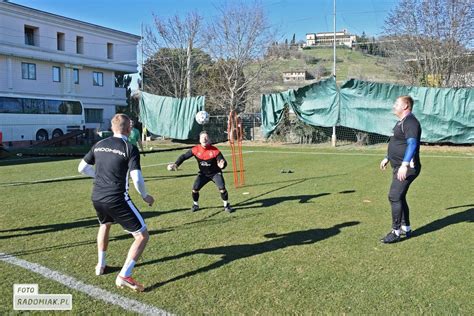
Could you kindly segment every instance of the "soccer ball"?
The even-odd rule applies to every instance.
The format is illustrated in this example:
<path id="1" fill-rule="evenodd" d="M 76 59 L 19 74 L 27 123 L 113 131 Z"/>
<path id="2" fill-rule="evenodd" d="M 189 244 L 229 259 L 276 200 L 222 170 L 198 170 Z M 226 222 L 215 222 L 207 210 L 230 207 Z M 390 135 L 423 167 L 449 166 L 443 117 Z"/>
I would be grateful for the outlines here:
<path id="1" fill-rule="evenodd" d="M 175 164 L 171 163 L 167 165 L 167 170 L 170 171 L 175 171 L 176 169 L 175 170 L 174 165 Z"/>
<path id="2" fill-rule="evenodd" d="M 209 116 L 208 112 L 204 111 L 201 111 L 197 113 L 195 117 L 196 121 L 198 124 L 203 125 L 209 122 Z"/>

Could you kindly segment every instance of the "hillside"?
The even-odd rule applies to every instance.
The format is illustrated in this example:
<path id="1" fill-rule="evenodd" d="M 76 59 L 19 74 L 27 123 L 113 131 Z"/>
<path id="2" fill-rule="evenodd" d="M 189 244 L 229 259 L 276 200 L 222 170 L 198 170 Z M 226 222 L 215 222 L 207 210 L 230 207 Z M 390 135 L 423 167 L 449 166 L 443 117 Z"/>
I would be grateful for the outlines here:
<path id="1" fill-rule="evenodd" d="M 283 83 L 282 74 L 284 71 L 305 70 L 311 73 L 321 73 L 321 70 L 325 70 L 323 77 L 331 76 L 333 65 L 333 48 L 319 48 L 317 49 L 293 51 L 291 58 L 279 58 L 270 62 L 269 71 L 273 80 L 265 89 L 269 92 L 281 91 L 305 85 L 317 80 L 318 78 L 301 82 L 289 84 Z M 359 51 L 354 51 L 349 49 L 339 48 L 336 51 L 336 76 L 338 85 L 351 78 L 371 81 L 397 83 L 397 76 L 388 66 L 389 62 L 387 58 L 364 54 Z"/>

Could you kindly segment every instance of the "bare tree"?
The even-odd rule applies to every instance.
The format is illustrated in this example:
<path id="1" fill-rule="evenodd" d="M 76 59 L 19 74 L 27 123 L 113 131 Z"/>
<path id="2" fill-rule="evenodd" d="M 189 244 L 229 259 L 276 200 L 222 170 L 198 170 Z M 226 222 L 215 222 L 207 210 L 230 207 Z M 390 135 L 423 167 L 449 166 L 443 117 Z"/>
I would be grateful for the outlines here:
<path id="1" fill-rule="evenodd" d="M 468 84 L 460 81 L 466 71 L 473 71 L 472 66 L 465 63 L 471 59 L 466 57 L 468 50 L 474 43 L 474 0 L 401 0 L 397 6 L 390 13 L 386 19 L 384 32 L 386 36 L 384 40 L 388 52 L 399 72 L 404 75 L 409 84 L 421 84 L 429 86 L 438 86 L 451 87 Z"/>
<path id="2" fill-rule="evenodd" d="M 234 110 L 241 110 L 250 99 L 258 93 L 258 87 L 261 82 L 262 74 L 269 62 L 263 60 L 264 54 L 273 41 L 273 35 L 265 17 L 263 9 L 258 3 L 250 4 L 241 2 L 237 3 L 226 3 L 217 7 L 218 15 L 210 24 L 206 33 L 208 42 L 207 49 L 218 67 L 222 79 L 221 86 L 223 90 L 221 94 L 221 106 L 225 111 Z"/>
<path id="3" fill-rule="evenodd" d="M 198 14 L 193 12 L 188 14 L 183 20 L 177 15 L 167 19 L 162 19 L 153 14 L 154 20 L 154 27 L 146 26 L 143 43 L 143 48 L 146 59 L 145 66 L 143 70 L 143 74 L 146 87 L 148 91 L 159 93 L 180 98 L 186 96 L 190 97 L 192 92 L 193 66 L 193 48 L 198 40 L 202 19 Z"/>

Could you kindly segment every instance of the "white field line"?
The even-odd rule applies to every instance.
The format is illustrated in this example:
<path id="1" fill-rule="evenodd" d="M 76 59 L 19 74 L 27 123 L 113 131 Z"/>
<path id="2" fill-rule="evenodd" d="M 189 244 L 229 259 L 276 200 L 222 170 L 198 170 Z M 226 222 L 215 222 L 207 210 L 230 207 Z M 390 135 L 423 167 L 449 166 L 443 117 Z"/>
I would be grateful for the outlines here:
<path id="1" fill-rule="evenodd" d="M 331 153 L 325 152 L 285 151 L 276 151 L 254 150 L 248 151 L 243 151 L 243 154 L 256 153 L 266 153 L 271 154 L 275 153 L 280 154 L 286 154 L 309 155 L 323 155 L 346 156 L 376 156 L 381 157 L 384 155 L 380 153 L 336 153 L 338 152 Z M 24 181 L 15 183 L 5 184 L 0 184 L 0 186 L 14 186 L 28 184 L 33 184 L 51 181 L 64 180 L 71 179 L 79 177 L 86 177 L 82 175 L 72 175 L 74 176 L 69 176 L 36 180 L 32 181 Z M 461 156 L 439 155 L 421 155 L 421 158 L 443 158 L 466 159 L 474 159 L 474 155 L 472 156 Z M 161 166 L 169 164 L 171 162 L 167 162 L 163 163 L 160 163 L 145 165 L 142 166 L 142 168 L 146 168 L 150 167 Z M 221 151 L 224 153 L 230 153 L 230 151 Z"/>
<path id="2" fill-rule="evenodd" d="M 95 299 L 104 301 L 104 302 L 118 306 L 128 311 L 146 315 L 173 315 L 166 311 L 151 305 L 145 304 L 133 299 L 130 299 L 120 295 L 112 293 L 94 286 L 85 283 L 75 278 L 50 269 L 41 265 L 17 258 L 8 254 L 0 253 L 0 261 L 8 263 L 28 270 L 38 274 L 46 278 L 62 284 L 69 288 L 83 293 L 90 296 Z M 76 312 L 81 312 L 76 310 Z"/>
<path id="3" fill-rule="evenodd" d="M 269 154 L 273 153 L 284 154 L 297 154 L 320 155 L 324 155 L 345 156 L 376 156 L 383 157 L 384 153 L 353 153 L 321 152 L 312 152 L 300 151 L 302 152 L 294 151 L 273 151 L 257 150 L 253 150 L 248 153 L 269 153 Z M 428 155 L 420 154 L 421 159 L 426 157 L 433 158 L 445 158 L 466 159 L 474 159 L 474 155 L 470 156 L 461 156 L 439 155 Z"/>

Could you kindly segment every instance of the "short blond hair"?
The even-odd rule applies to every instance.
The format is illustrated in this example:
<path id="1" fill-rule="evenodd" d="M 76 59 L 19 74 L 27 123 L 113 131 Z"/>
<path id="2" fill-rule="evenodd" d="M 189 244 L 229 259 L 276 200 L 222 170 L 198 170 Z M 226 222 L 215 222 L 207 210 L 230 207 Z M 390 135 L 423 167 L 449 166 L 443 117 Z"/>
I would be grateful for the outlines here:
<path id="1" fill-rule="evenodd" d="M 125 134 L 129 132 L 130 126 L 130 118 L 125 114 L 120 113 L 115 115 L 114 116 L 111 121 L 112 129 L 113 132 L 116 133 Z"/>
<path id="2" fill-rule="evenodd" d="M 414 110 L 413 109 L 413 107 L 414 101 L 412 97 L 407 95 L 404 95 L 399 97 L 396 99 L 400 99 L 403 102 L 409 107 L 410 111 Z"/>

